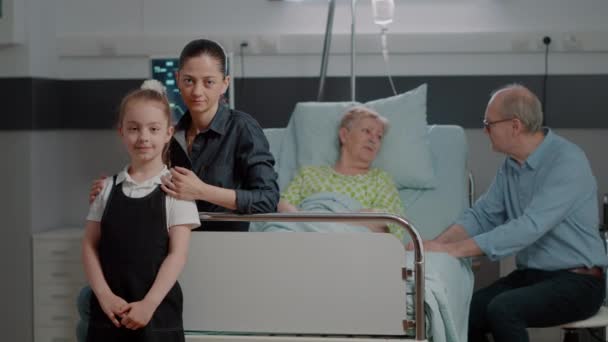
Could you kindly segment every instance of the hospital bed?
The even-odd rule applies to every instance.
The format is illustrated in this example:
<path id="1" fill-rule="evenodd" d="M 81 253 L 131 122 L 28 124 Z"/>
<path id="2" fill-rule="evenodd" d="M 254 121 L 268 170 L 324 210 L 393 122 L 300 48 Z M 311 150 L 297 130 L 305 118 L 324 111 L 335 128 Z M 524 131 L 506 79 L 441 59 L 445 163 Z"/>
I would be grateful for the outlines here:
<path id="1" fill-rule="evenodd" d="M 424 304 L 425 256 L 419 248 L 414 254 L 406 253 L 401 242 L 389 234 L 343 233 L 338 234 L 201 232 L 193 234 L 188 262 L 180 278 L 184 294 L 184 325 L 187 341 L 308 341 L 340 342 L 345 341 L 424 341 L 429 330 L 425 326 Z M 427 128 L 436 183 L 433 189 L 403 189 L 399 191 L 404 204 L 406 220 L 389 214 L 317 215 L 264 214 L 241 217 L 201 215 L 203 220 L 298 220 L 321 221 L 343 220 L 357 222 L 364 220 L 387 220 L 411 227 L 410 236 L 432 239 L 454 221 L 469 203 L 469 185 L 466 164 L 466 140 L 462 127 L 446 125 L 431 125 Z M 285 129 L 265 129 L 271 151 L 277 157 Z M 406 310 L 407 292 L 413 292 L 414 317 L 408 319 Z M 466 325 L 467 311 L 462 313 L 460 324 Z"/>

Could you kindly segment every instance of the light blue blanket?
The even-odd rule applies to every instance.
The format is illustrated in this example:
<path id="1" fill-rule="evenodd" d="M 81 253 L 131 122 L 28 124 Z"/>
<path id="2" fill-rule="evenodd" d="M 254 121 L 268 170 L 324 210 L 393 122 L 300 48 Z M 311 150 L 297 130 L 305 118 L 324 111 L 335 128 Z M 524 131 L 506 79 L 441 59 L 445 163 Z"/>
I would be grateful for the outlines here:
<path id="1" fill-rule="evenodd" d="M 453 258 L 449 254 L 426 252 L 425 257 L 425 301 L 427 328 L 427 334 L 432 342 L 466 342 L 468 330 L 468 317 L 470 302 L 473 290 L 473 274 L 471 269 L 470 260 Z M 263 222 L 250 225 L 250 231 L 318 232 L 332 233 L 339 232 L 370 232 L 366 227 L 340 223 L 314 222 Z M 347 196 L 335 193 L 319 193 L 306 198 L 298 208 L 303 211 L 326 212 L 353 212 L 361 209 L 361 204 Z M 414 315 L 413 302 L 414 282 L 412 278 L 407 282 L 408 300 L 408 319 L 413 319 Z M 414 257 L 412 252 L 407 252 L 406 261 L 407 267 L 412 268 Z"/>
<path id="2" fill-rule="evenodd" d="M 371 232 L 366 227 L 343 223 L 317 222 L 259 222 L 250 225 L 250 231 L 263 232 L 331 232 Z M 298 209 L 302 211 L 324 213 L 351 213 L 362 209 L 362 205 L 357 201 L 343 194 L 328 192 L 323 192 L 314 194 L 303 200 Z"/>
<path id="3" fill-rule="evenodd" d="M 425 306 L 427 322 L 427 334 L 432 342 L 467 342 L 469 309 L 473 290 L 474 279 L 470 259 L 461 259 L 455 258 L 445 253 L 425 252 Z M 414 309 L 414 281 L 407 281 L 407 309 L 408 317 L 413 317 Z M 414 257 L 413 252 L 406 252 L 406 263 L 408 268 L 412 268 Z"/>

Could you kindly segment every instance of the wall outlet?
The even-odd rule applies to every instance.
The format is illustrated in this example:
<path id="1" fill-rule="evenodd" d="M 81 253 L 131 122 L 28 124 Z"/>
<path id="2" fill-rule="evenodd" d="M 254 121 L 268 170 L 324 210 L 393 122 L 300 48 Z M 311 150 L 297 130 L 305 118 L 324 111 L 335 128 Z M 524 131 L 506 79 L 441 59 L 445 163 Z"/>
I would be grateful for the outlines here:
<path id="1" fill-rule="evenodd" d="M 515 52 L 528 52 L 532 51 L 532 49 L 531 40 L 526 37 L 516 37 L 511 40 L 511 50 Z"/>
<path id="2" fill-rule="evenodd" d="M 236 35 L 232 38 L 231 45 L 227 48 L 227 51 L 234 52 L 235 55 L 239 55 L 241 52 L 241 44 L 246 42 L 246 46 L 242 48 L 242 52 L 246 55 L 254 55 L 258 53 L 257 41 L 255 36 L 248 36 Z"/>
<path id="3" fill-rule="evenodd" d="M 235 39 L 235 41 L 239 42 L 239 45 L 235 51 L 239 51 L 241 41 L 242 42 L 247 42 L 247 46 L 244 51 L 246 54 L 255 55 L 275 55 L 279 53 L 279 37 L 271 35 L 258 35 L 254 36 L 241 37 L 243 39 Z"/>
<path id="4" fill-rule="evenodd" d="M 265 55 L 275 55 L 279 53 L 279 37 L 272 35 L 261 35 L 257 37 L 257 42 L 259 53 Z"/>
<path id="5" fill-rule="evenodd" d="M 555 42 L 553 38 L 549 35 L 542 35 L 537 37 L 536 37 L 534 41 L 535 45 L 535 50 L 544 52 L 547 48 L 548 47 L 550 51 L 555 50 Z M 549 37 L 550 39 L 548 46 L 544 41 L 545 37 Z"/>
<path id="6" fill-rule="evenodd" d="M 575 35 L 573 34 L 564 34 L 561 41 L 563 51 L 583 51 L 583 44 L 581 39 Z"/>
<path id="7" fill-rule="evenodd" d="M 109 57 L 113 57 L 117 55 L 117 50 L 115 42 L 109 39 L 105 39 L 103 38 L 97 41 L 97 46 L 99 53 L 100 56 Z"/>
<path id="8" fill-rule="evenodd" d="M 549 36 L 545 34 L 541 35 L 534 33 L 522 33 L 513 36 L 510 41 L 511 41 L 511 51 L 523 53 L 528 52 L 540 52 L 545 51 L 546 47 L 543 41 L 544 37 Z M 551 45 L 548 46 L 552 47 Z"/>

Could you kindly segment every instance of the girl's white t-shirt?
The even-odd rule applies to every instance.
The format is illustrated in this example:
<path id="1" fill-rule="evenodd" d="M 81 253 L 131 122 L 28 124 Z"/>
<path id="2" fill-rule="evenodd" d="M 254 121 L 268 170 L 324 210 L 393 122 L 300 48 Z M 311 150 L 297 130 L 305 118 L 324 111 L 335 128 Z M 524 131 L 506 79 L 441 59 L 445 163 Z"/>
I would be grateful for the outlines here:
<path id="1" fill-rule="evenodd" d="M 166 198 L 166 216 L 168 228 L 179 225 L 185 225 L 192 229 L 199 227 L 201 224 L 197 207 L 194 201 L 179 200 L 167 195 Z M 117 175 L 116 184 L 122 184 L 122 191 L 127 197 L 134 198 L 141 198 L 149 194 L 161 184 L 161 177 L 171 174 L 165 165 L 160 173 L 144 182 L 138 183 L 129 176 L 128 171 L 129 164 Z M 112 189 L 113 177 L 107 177 L 104 181 L 103 189 L 90 206 L 88 214 L 86 219 L 90 221 L 101 222 L 102 217 Z"/>

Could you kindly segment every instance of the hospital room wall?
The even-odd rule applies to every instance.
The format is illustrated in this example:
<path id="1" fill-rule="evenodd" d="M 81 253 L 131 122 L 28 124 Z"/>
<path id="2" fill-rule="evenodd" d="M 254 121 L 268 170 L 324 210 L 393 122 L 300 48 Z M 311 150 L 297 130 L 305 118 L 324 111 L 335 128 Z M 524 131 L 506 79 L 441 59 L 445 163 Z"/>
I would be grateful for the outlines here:
<path id="1" fill-rule="evenodd" d="M 0 231 L 2 235 L 0 239 L 0 268 L 2 272 L 2 281 L 0 281 L 0 328 L 2 341 L 31 342 L 33 338 L 32 291 L 32 259 L 31 238 L 33 218 L 38 214 L 35 208 L 44 207 L 46 203 L 62 202 L 57 193 L 45 194 L 36 189 L 38 180 L 46 182 L 44 175 L 57 161 L 52 164 L 36 164 L 39 157 L 36 145 L 40 145 L 39 136 L 40 132 L 29 129 L 13 129 L 3 125 L 0 129 L 1 162 L 0 177 L 3 181 L 2 190 L 3 194 L 0 199 Z M 55 13 L 54 1 L 42 0 L 11 0 L 2 2 L 4 7 L 9 2 L 15 5 L 14 11 L 9 12 L 3 7 L 3 16 L 0 21 L 0 79 L 14 85 L 4 88 L 0 97 L 2 101 L 2 122 L 29 122 L 32 118 L 32 109 L 35 104 L 28 100 L 32 97 L 32 88 L 28 86 L 35 76 L 45 75 L 54 67 L 56 59 L 54 49 L 54 28 L 55 16 L 48 13 Z M 15 26 L 21 25 L 22 29 L 15 29 L 16 35 L 6 35 L 6 20 L 7 16 L 13 16 Z M 54 160 L 61 159 L 63 155 L 59 153 Z"/>
<path id="2" fill-rule="evenodd" d="M 27 26 L 28 38 L 25 43 L 2 48 L 0 60 L 10 62 L 15 49 L 26 48 L 29 54 L 29 68 L 1 67 L 0 76 L 22 75 L 69 79 L 138 78 L 148 74 L 147 59 L 149 55 L 175 55 L 185 41 L 202 35 L 219 39 L 228 50 L 238 54 L 240 42 L 246 41 L 250 44 L 244 51 L 247 56 L 247 75 L 270 77 L 317 75 L 319 70 L 319 59 L 326 17 L 326 5 L 323 0 L 303 3 L 286 3 L 263 0 L 185 0 L 175 1 L 153 0 L 55 0 L 44 3 L 39 0 L 22 0 L 35 11 L 47 7 L 43 18 L 35 22 L 30 15 L 23 15 L 22 25 Z M 604 32 L 608 32 L 608 23 L 604 19 L 608 4 L 601 0 L 590 0 L 480 1 L 476 0 L 450 1 L 397 0 L 396 19 L 389 27 L 389 48 L 394 52 L 408 56 L 394 61 L 393 72 L 397 75 L 462 74 L 539 74 L 543 72 L 542 45 L 539 40 L 545 35 L 552 36 L 550 73 L 593 73 L 606 68 L 602 60 L 608 50 Z M 372 23 L 369 1 L 359 1 L 357 16 L 357 75 L 377 75 L 383 68 L 379 54 L 378 26 Z M 349 71 L 348 61 L 350 22 L 348 1 L 338 1 L 331 52 L 337 55 L 330 60 L 329 75 L 347 75 Z M 45 38 L 34 42 L 30 39 L 34 35 Z M 241 70 L 238 60 L 235 67 L 237 76 Z"/>
<path id="3" fill-rule="evenodd" d="M 258 47 L 246 58 L 247 76 L 262 78 L 313 77 L 318 74 L 320 59 L 317 52 L 300 50 L 287 54 L 276 54 L 276 40 L 267 45 L 263 38 L 282 31 L 287 37 L 278 39 L 286 50 L 310 39 L 321 40 L 325 22 L 325 4 L 273 4 L 265 0 L 177 1 L 143 0 L 23 0 L 20 25 L 25 25 L 25 34 L 22 40 L 0 44 L 0 79 L 19 85 L 2 94 L 3 101 L 11 102 L 10 108 L 20 109 L 5 115 L 2 127 L 0 138 L 3 166 L 0 170 L 6 196 L 1 200 L 3 237 L 0 241 L 0 259 L 6 274 L 0 286 L 3 341 L 31 341 L 32 314 L 30 233 L 67 226 L 81 226 L 86 210 L 86 195 L 90 181 L 101 172 L 111 173 L 121 167 L 126 159 L 114 132 L 108 127 L 69 129 L 48 129 L 35 120 L 62 120 L 60 113 L 44 112 L 48 88 L 36 86 L 48 82 L 53 86 L 55 80 L 72 81 L 128 80 L 148 78 L 148 54 L 175 54 L 188 38 L 202 32 L 217 36 L 225 35 L 237 43 L 243 38 L 251 38 Z M 608 31 L 603 15 L 608 11 L 607 2 L 599 0 L 570 1 L 554 0 L 497 2 L 461 1 L 458 6 L 448 0 L 432 1 L 411 0 L 407 6 L 398 7 L 398 20 L 390 27 L 395 39 L 426 34 L 433 39 L 435 52 L 412 54 L 406 51 L 394 58 L 393 71 L 394 75 L 539 75 L 543 69 L 543 55 L 533 46 L 530 51 L 504 51 L 503 46 L 494 46 L 483 36 L 502 37 L 491 32 L 508 32 L 510 37 L 518 31 L 529 32 Z M 608 74 L 605 52 L 576 51 L 566 53 L 557 51 L 551 56 L 550 73 L 579 75 Z M 606 129 L 586 130 L 562 128 L 558 131 L 581 145 L 588 155 L 603 192 L 608 191 L 605 176 L 608 170 L 602 147 L 608 145 Z M 470 165 L 476 175 L 478 191 L 482 191 L 491 180 L 501 158 L 489 151 L 487 140 L 479 129 L 467 129 L 470 149 Z M 339 5 L 336 14 L 334 51 L 328 71 L 330 76 L 348 75 L 347 36 L 349 24 L 346 5 Z M 357 58 L 358 75 L 381 76 L 384 69 L 378 54 L 363 54 Z M 369 20 L 369 4 L 361 0 L 359 15 L 359 32 L 372 34 L 378 30 Z M 468 46 L 466 37 L 479 37 L 490 52 L 455 52 L 458 46 Z M 140 42 L 147 36 L 172 36 L 153 48 Z M 452 42 L 437 32 L 465 32 Z M 238 57 L 235 62 L 235 75 L 241 72 Z M 82 108 L 82 116 L 86 116 L 88 108 Z"/>
<path id="4" fill-rule="evenodd" d="M 218 1 L 110 0 L 101 2 L 92 0 L 56 0 L 58 20 L 52 29 L 56 37 L 57 63 L 49 76 L 64 78 L 135 78 L 148 74 L 146 60 L 148 55 L 175 55 L 183 44 L 191 38 L 203 35 L 217 39 L 223 43 L 226 49 L 238 55 L 240 42 L 249 42 L 245 50 L 248 76 L 276 77 L 318 75 L 319 60 L 326 17 L 326 4 L 323 0 L 300 3 L 274 2 L 263 0 L 230 0 Z M 603 14 L 608 12 L 608 3 L 600 0 L 585 0 L 574 2 L 566 0 L 505 1 L 447 1 L 397 0 L 395 22 L 389 25 L 389 48 L 393 53 L 407 54 L 407 58 L 395 59 L 392 66 L 394 74 L 413 75 L 444 74 L 540 74 L 544 70 L 541 39 L 545 34 L 553 37 L 550 73 L 588 73 L 607 68 L 602 61 L 608 48 L 604 33 L 608 31 L 608 25 Z M 379 28 L 371 21 L 370 1 L 359 1 L 357 16 L 357 75 L 377 75 L 383 68 L 379 53 Z M 338 1 L 335 18 L 331 51 L 335 54 L 330 61 L 328 75 L 345 75 L 349 74 L 350 15 L 348 1 Z M 239 59 L 235 66 L 236 75 L 241 74 Z M 108 69 L 101 74 L 100 68 Z"/>

